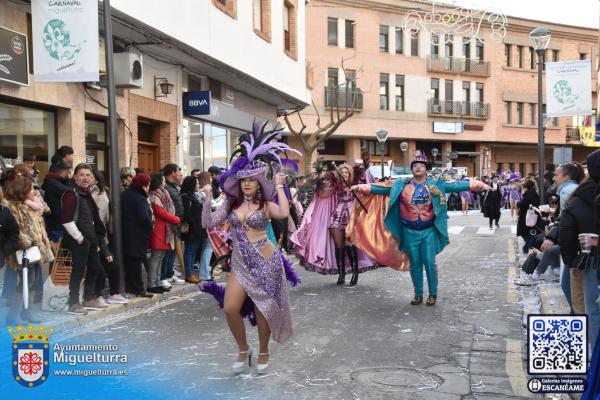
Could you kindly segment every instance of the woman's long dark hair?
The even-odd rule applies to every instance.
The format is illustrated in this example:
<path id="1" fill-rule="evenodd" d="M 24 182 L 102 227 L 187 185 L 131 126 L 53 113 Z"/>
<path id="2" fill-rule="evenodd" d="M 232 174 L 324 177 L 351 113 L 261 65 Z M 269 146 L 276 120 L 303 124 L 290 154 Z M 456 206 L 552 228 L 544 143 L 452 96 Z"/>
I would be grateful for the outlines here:
<path id="1" fill-rule="evenodd" d="M 103 174 L 99 171 L 95 169 L 92 172 L 96 180 L 96 185 L 99 189 L 101 194 L 102 193 L 104 192 L 108 193 L 108 188 L 105 182 L 105 180 Z"/>
<path id="2" fill-rule="evenodd" d="M 241 189 L 241 179 L 238 180 L 239 190 L 239 196 L 231 202 L 230 200 L 229 208 L 228 212 L 231 212 L 241 206 L 244 202 L 244 197 L 243 193 Z M 252 202 L 259 205 L 259 210 L 263 209 L 265 205 L 265 201 L 264 196 L 260 194 L 261 187 L 259 183 L 257 193 L 254 198 Z"/>

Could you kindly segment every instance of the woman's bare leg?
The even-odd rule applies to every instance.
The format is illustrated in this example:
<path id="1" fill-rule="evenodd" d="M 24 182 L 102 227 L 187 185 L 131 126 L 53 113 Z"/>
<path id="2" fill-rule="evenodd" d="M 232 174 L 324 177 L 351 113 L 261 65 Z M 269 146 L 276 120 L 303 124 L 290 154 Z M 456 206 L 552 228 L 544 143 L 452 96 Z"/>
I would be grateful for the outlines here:
<path id="1" fill-rule="evenodd" d="M 247 297 L 245 290 L 237 280 L 233 272 L 228 275 L 227 288 L 225 292 L 224 306 L 224 310 L 230 330 L 237 344 L 240 351 L 247 351 L 249 347 L 247 343 L 245 327 L 240 311 Z M 241 353 L 238 357 L 238 361 L 244 361 L 247 355 Z"/>
<path id="2" fill-rule="evenodd" d="M 259 310 L 255 305 L 255 312 L 257 320 L 257 324 L 259 340 L 259 353 L 269 353 L 269 344 L 271 332 L 267 321 L 263 314 Z M 269 359 L 269 355 L 258 355 L 258 361 L 261 365 L 267 363 Z"/>

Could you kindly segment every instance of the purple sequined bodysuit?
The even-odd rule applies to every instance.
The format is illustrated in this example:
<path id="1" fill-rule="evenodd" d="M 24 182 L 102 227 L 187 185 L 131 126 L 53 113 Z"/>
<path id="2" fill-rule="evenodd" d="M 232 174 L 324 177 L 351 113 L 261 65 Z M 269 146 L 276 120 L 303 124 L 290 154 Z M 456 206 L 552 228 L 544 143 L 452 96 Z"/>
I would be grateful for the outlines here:
<path id="1" fill-rule="evenodd" d="M 277 247 L 267 260 L 261 253 L 264 247 L 272 245 L 264 235 L 253 235 L 265 237 L 254 242 L 250 240 L 248 232 L 266 233 L 267 220 L 264 211 L 250 211 L 246 216 L 246 220 L 243 224 L 234 212 L 227 213 L 228 207 L 228 202 L 224 202 L 222 206 L 212 214 L 209 207 L 203 207 L 203 225 L 210 226 L 221 225 L 226 219 L 229 223 L 229 228 L 233 241 L 233 249 L 230 264 L 235 277 L 245 290 L 247 294 L 266 319 L 275 341 L 282 342 L 289 338 L 293 333 L 286 280 L 281 254 Z"/>
<path id="2" fill-rule="evenodd" d="M 337 193 L 337 203 L 336 208 L 329 222 L 329 228 L 334 229 L 339 229 L 344 230 L 348 224 L 350 220 L 350 216 L 354 202 L 354 196 L 351 192 L 347 191 L 341 191 Z"/>

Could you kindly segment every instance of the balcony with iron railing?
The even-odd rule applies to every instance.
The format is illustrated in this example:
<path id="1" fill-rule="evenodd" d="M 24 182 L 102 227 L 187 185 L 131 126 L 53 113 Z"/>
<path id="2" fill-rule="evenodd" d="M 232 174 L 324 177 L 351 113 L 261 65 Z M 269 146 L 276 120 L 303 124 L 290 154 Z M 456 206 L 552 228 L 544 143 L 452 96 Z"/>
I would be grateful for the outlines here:
<path id="1" fill-rule="evenodd" d="M 450 101 L 446 100 L 430 99 L 428 102 L 427 111 L 429 116 L 450 116 L 466 118 L 481 119 L 485 119 L 489 118 L 490 111 L 489 108 L 489 103 L 460 101 Z"/>
<path id="2" fill-rule="evenodd" d="M 338 108 L 343 109 L 347 108 L 355 110 L 363 110 L 363 93 L 358 87 L 344 87 L 346 86 L 333 87 L 329 86 L 324 88 L 325 98 L 325 108 Z"/>
<path id="3" fill-rule="evenodd" d="M 427 59 L 427 71 L 436 72 L 446 72 L 482 76 L 490 76 L 490 63 L 488 62 L 475 59 L 451 57 L 439 57 L 431 54 Z"/>
<path id="4" fill-rule="evenodd" d="M 567 143 L 578 142 L 580 141 L 580 137 L 579 128 L 577 127 L 566 127 L 566 141 Z"/>

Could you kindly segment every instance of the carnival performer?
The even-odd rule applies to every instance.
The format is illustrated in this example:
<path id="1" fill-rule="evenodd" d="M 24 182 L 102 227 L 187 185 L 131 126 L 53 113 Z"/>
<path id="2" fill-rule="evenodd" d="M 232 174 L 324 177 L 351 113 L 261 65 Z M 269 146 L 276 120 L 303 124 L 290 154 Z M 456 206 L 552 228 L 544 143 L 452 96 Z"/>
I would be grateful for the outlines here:
<path id="1" fill-rule="evenodd" d="M 521 186 L 519 182 L 521 178 L 520 174 L 516 173 L 510 173 L 508 179 L 509 185 L 508 183 L 507 189 L 509 196 L 509 201 L 511 213 L 511 217 L 514 221 L 515 216 L 519 217 L 518 216 L 518 208 L 517 204 L 522 200 L 522 191 Z"/>
<path id="2" fill-rule="evenodd" d="M 493 223 L 495 222 L 496 228 L 499 228 L 499 221 L 501 214 L 501 193 L 499 181 L 499 178 L 497 174 L 492 174 L 491 180 L 490 187 L 494 190 L 485 192 L 484 198 L 482 204 L 482 212 L 485 217 L 489 219 L 489 226 L 490 230 L 493 229 Z"/>
<path id="3" fill-rule="evenodd" d="M 427 173 L 431 168 L 431 164 L 425 155 L 417 155 L 410 165 L 413 175 L 412 179 L 397 179 L 392 186 L 382 184 L 368 184 L 356 185 L 351 188 L 365 194 L 374 194 L 390 196 L 385 219 L 385 226 L 393 235 L 398 242 L 401 250 L 408 255 L 411 264 L 410 271 L 414 289 L 414 297 L 410 303 L 414 305 L 423 304 L 423 268 L 425 267 L 428 282 L 429 294 L 426 305 L 431 306 L 436 304 L 438 292 L 437 271 L 435 257 L 449 242 L 447 223 L 447 213 L 445 203 L 445 193 L 450 192 L 492 190 L 484 182 L 472 180 L 447 183 L 442 179 L 427 179 Z M 376 212 L 381 210 L 372 210 Z"/>
<path id="4" fill-rule="evenodd" d="M 354 202 L 354 194 L 345 191 L 344 185 L 333 164 L 321 165 L 320 161 L 315 166 L 316 175 L 315 194 L 312 201 L 306 209 L 300 228 L 292 234 L 290 239 L 293 244 L 294 253 L 306 270 L 324 275 L 339 275 L 338 284 L 342 285 L 345 280 L 345 273 L 352 272 L 352 255 L 348 256 L 348 262 L 346 262 L 345 255 L 346 240 L 344 234 Z M 357 253 L 357 264 L 355 268 L 358 274 L 376 268 L 376 263 L 360 250 Z M 349 165 L 343 169 L 348 171 L 348 183 L 352 183 Z M 339 239 L 341 234 L 341 240 L 337 241 L 334 237 L 334 231 Z M 358 277 L 350 282 L 356 284 Z"/>
<path id="5" fill-rule="evenodd" d="M 470 206 L 474 201 L 474 197 L 473 193 L 469 190 L 465 190 L 460 192 L 462 211 L 464 215 L 468 215 L 469 210 Z M 469 181 L 469 177 L 465 177 L 461 180 L 465 181 Z"/>
<path id="6" fill-rule="evenodd" d="M 242 373 L 251 365 L 252 351 L 247 342 L 243 316 L 248 317 L 251 323 L 258 326 L 259 352 L 256 373 L 265 374 L 269 365 L 269 343 L 271 335 L 276 342 L 283 342 L 292 335 L 292 323 L 287 288 L 285 283 L 286 277 L 294 285 L 299 283 L 299 278 L 279 249 L 267 236 L 267 227 L 270 219 L 284 219 L 289 215 L 289 204 L 283 188 L 286 177 L 280 174 L 275 175 L 275 186 L 268 180 L 266 175 L 272 164 L 279 164 L 279 156 L 287 151 L 296 151 L 282 143 L 271 143 L 282 130 L 267 131 L 257 123 L 252 133 L 240 136 L 240 147 L 232 154 L 232 158 L 238 156 L 229 169 L 218 178 L 221 189 L 226 195 L 226 201 L 213 213 L 210 207 L 203 207 L 202 223 L 204 228 L 218 226 L 227 221 L 232 242 L 231 269 L 225 289 L 214 282 L 209 282 L 201 286 L 202 291 L 213 294 L 223 308 L 231 332 L 239 348 L 239 355 L 232 368 L 234 373 Z M 207 185 L 202 189 L 208 199 L 212 198 L 212 185 Z M 277 197 L 278 204 L 272 202 Z"/>

